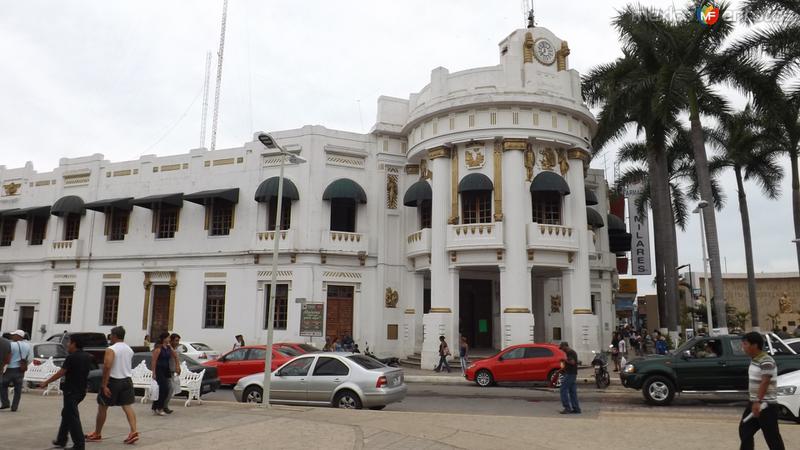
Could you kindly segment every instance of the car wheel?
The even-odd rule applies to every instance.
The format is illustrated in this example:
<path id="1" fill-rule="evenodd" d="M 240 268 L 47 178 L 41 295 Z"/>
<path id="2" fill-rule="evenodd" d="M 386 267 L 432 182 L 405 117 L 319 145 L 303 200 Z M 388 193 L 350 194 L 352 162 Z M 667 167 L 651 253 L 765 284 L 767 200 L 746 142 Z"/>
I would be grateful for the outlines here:
<path id="1" fill-rule="evenodd" d="M 643 395 L 648 404 L 659 406 L 667 406 L 673 401 L 675 394 L 675 388 L 673 383 L 668 378 L 661 376 L 654 376 L 647 379 L 644 384 L 642 389 Z"/>
<path id="2" fill-rule="evenodd" d="M 333 402 L 333 406 L 337 408 L 348 409 L 362 409 L 362 404 L 361 400 L 357 394 L 352 391 L 348 390 L 343 390 L 338 393 L 335 397 Z"/>
<path id="3" fill-rule="evenodd" d="M 478 371 L 475 377 L 475 381 L 478 385 L 482 387 L 486 387 L 490 386 L 494 384 L 494 380 L 492 375 L 490 371 L 485 369 L 481 369 L 483 370 Z"/>
<path id="4" fill-rule="evenodd" d="M 261 387 L 255 386 L 249 386 L 244 390 L 242 398 L 242 402 L 247 403 L 263 403 L 263 391 Z"/>
<path id="5" fill-rule="evenodd" d="M 560 388 L 563 382 L 563 374 L 561 371 L 553 369 L 548 375 L 547 382 L 548 380 L 548 386 L 552 388 Z"/>
<path id="6" fill-rule="evenodd" d="M 387 405 L 382 405 L 380 406 L 375 406 L 368 408 L 371 410 L 383 410 L 386 406 Z"/>

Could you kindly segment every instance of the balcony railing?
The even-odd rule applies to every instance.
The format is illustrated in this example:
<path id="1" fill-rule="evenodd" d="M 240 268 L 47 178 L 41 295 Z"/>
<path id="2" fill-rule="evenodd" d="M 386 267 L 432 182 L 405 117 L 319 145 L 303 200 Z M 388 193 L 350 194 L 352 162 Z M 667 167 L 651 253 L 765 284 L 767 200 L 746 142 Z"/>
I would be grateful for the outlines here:
<path id="1" fill-rule="evenodd" d="M 428 227 L 410 234 L 407 236 L 406 251 L 406 257 L 413 257 L 426 254 L 430 254 L 431 250 L 431 231 Z"/>
<path id="2" fill-rule="evenodd" d="M 503 226 L 502 222 L 497 222 L 493 223 L 484 223 L 472 224 L 452 225 L 448 225 L 447 250 L 459 250 L 470 249 L 474 250 L 485 249 L 498 249 L 504 247 L 503 238 Z"/>
<path id="3" fill-rule="evenodd" d="M 545 250 L 576 251 L 578 248 L 578 238 L 577 233 L 573 228 L 559 225 L 552 225 L 533 223 L 527 224 L 527 248 L 534 250 Z"/>
<path id="4" fill-rule="evenodd" d="M 290 229 L 289 230 L 271 231 L 265 231 L 257 232 L 255 235 L 254 249 L 259 251 L 272 252 L 274 249 L 274 243 L 277 235 L 279 239 L 279 252 L 287 252 L 295 250 L 294 237 L 294 230 Z"/>
<path id="5" fill-rule="evenodd" d="M 322 249 L 327 252 L 337 252 L 355 254 L 368 252 L 368 238 L 365 234 L 359 233 L 335 231 L 329 231 L 323 236 Z"/>
<path id="6" fill-rule="evenodd" d="M 82 240 L 67 240 L 65 241 L 55 241 L 51 242 L 47 249 L 47 253 L 48 259 L 58 260 L 59 259 L 79 259 L 82 255 L 82 250 L 83 244 Z"/>

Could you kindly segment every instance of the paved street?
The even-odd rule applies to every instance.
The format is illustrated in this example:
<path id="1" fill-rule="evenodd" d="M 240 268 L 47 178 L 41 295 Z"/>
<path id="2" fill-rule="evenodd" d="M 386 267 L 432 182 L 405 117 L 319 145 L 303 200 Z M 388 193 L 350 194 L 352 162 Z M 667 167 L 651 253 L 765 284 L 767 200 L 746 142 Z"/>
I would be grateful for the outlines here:
<path id="1" fill-rule="evenodd" d="M 156 417 L 149 414 L 149 405 L 135 404 L 142 438 L 137 448 L 196 450 L 227 448 L 248 449 L 371 449 L 375 448 L 424 449 L 474 448 L 479 449 L 550 449 L 583 448 L 648 449 L 701 448 L 708 450 L 736 448 L 738 444 L 736 431 L 739 407 L 726 403 L 681 400 L 675 408 L 650 408 L 643 406 L 636 395 L 625 394 L 584 392 L 586 414 L 579 416 L 560 416 L 554 413 L 557 406 L 554 393 L 539 390 L 511 389 L 516 395 L 506 396 L 503 388 L 493 389 L 469 398 L 460 387 L 414 385 L 408 401 L 382 411 L 348 411 L 325 408 L 274 407 L 270 412 L 242 404 L 214 401 L 187 408 L 180 406 L 172 416 Z M 19 413 L 0 412 L 0 449 L 46 449 L 55 432 L 59 418 L 60 398 L 26 393 Z M 104 434 L 104 442 L 89 447 L 99 449 L 127 448 L 121 442 L 128 431 L 121 410 L 111 410 Z M 782 423 L 782 431 L 788 448 L 795 448 L 800 440 L 800 426 Z M 95 411 L 94 396 L 89 396 L 80 409 L 86 429 L 91 429 Z M 451 409 L 461 413 L 406 412 L 415 408 L 419 411 Z M 631 436 L 637 430 L 647 430 L 646 439 Z M 756 449 L 766 447 L 758 440 Z M 529 414 L 523 414 L 522 407 L 528 408 Z"/>

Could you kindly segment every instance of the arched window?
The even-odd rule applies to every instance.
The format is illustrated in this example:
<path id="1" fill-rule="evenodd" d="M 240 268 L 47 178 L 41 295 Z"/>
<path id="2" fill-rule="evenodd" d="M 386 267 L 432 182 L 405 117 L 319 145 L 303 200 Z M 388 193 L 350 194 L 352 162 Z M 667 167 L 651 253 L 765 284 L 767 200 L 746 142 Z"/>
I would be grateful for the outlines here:
<path id="1" fill-rule="evenodd" d="M 458 190 L 460 194 L 461 206 L 461 221 L 463 224 L 484 223 L 492 223 L 492 197 L 493 185 L 490 179 L 485 175 L 478 173 L 474 173 L 464 177 L 459 183 Z"/>
<path id="2" fill-rule="evenodd" d="M 536 176 L 533 180 L 530 187 L 532 210 L 532 221 L 535 223 L 551 225 L 563 225 L 563 220 L 562 213 L 564 196 L 570 194 L 570 190 L 564 178 L 553 172 L 547 171 L 543 171 Z"/>
<path id="3" fill-rule="evenodd" d="M 419 229 L 431 228 L 432 218 L 432 190 L 429 183 L 424 180 L 419 180 L 411 185 L 406 192 L 404 196 L 403 202 L 405 206 L 417 208 L 419 223 Z"/>
<path id="4" fill-rule="evenodd" d="M 425 200 L 420 203 L 418 209 L 420 229 L 428 228 L 432 228 L 432 204 L 431 200 Z"/>
<path id="5" fill-rule="evenodd" d="M 255 201 L 262 203 L 267 203 L 267 230 L 272 231 L 276 229 L 276 223 L 279 183 L 280 177 L 272 177 L 262 182 L 256 190 Z M 299 200 L 299 193 L 297 188 L 291 180 L 284 178 L 283 183 L 280 225 L 280 230 L 288 230 L 291 225 L 291 214 L 292 204 L 294 200 Z"/>
<path id="6" fill-rule="evenodd" d="M 85 204 L 81 197 L 69 195 L 61 198 L 55 202 L 51 209 L 51 214 L 62 218 L 64 227 L 63 230 L 63 240 L 67 241 L 79 239 L 81 219 L 85 212 Z"/>
<path id="7" fill-rule="evenodd" d="M 366 203 L 367 199 L 366 194 L 362 187 L 352 180 L 346 179 L 340 179 L 331 183 L 326 189 L 323 194 L 323 200 L 330 201 L 331 212 L 330 213 L 330 231 L 352 232 L 356 232 L 357 207 L 359 203 Z"/>

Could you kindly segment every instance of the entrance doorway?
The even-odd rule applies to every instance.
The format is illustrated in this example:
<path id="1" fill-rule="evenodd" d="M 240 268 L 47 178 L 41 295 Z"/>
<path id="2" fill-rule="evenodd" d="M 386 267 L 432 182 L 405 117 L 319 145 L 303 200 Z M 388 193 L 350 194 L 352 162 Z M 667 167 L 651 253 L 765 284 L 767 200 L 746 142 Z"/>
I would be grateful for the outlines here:
<path id="1" fill-rule="evenodd" d="M 326 337 L 331 338 L 335 337 L 341 340 L 343 336 L 353 336 L 353 310 L 354 286 L 335 286 L 329 285 L 327 288 L 327 305 L 325 333 Z"/>
<path id="2" fill-rule="evenodd" d="M 459 328 L 460 334 L 466 337 L 471 348 L 480 348 L 489 349 L 493 348 L 493 319 L 492 315 L 493 295 L 492 280 L 461 279 L 459 285 Z"/>
<path id="3" fill-rule="evenodd" d="M 24 331 L 30 336 L 32 336 L 34 318 L 35 310 L 34 306 L 19 306 L 19 316 L 18 325 L 19 329 Z"/>
<path id="4" fill-rule="evenodd" d="M 170 290 L 169 285 L 153 285 L 152 317 L 150 331 L 151 341 L 155 343 L 160 333 L 169 331 L 169 312 Z"/>

